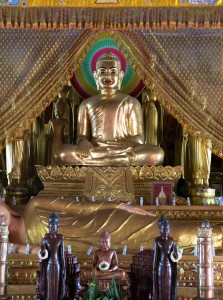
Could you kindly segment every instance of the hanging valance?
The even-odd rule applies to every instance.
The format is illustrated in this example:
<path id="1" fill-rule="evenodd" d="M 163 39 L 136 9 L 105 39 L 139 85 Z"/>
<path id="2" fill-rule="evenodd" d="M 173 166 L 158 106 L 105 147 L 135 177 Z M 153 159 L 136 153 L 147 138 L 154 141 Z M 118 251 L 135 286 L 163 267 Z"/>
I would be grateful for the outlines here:
<path id="1" fill-rule="evenodd" d="M 162 104 L 185 129 L 189 133 L 209 145 L 211 140 L 214 153 L 223 159 L 223 102 L 222 98 L 223 92 L 222 78 L 223 66 L 223 30 L 209 29 L 187 29 L 180 29 L 171 31 L 167 30 L 136 30 L 121 32 L 115 34 L 115 39 L 118 46 L 139 77 L 141 77 L 148 88 L 152 89 L 154 93 Z"/>
<path id="2" fill-rule="evenodd" d="M 92 32 L 87 30 L 65 31 L 42 31 L 11 29 L 0 30 L 0 47 L 1 51 L 0 78 L 0 118 L 1 122 L 0 129 L 0 149 L 4 147 L 7 142 L 9 142 L 22 135 L 25 130 L 29 128 L 37 116 L 39 116 L 46 108 L 51 103 L 73 75 L 74 71 L 79 67 L 89 48 Z"/>
<path id="3" fill-rule="evenodd" d="M 219 28 L 223 26 L 223 7 L 210 6 L 206 7 L 127 7 L 96 8 L 60 7 L 18 7 L 2 6 L 0 9 L 0 28 L 52 29 L 86 29 L 101 30 L 134 29 L 165 28 Z"/>

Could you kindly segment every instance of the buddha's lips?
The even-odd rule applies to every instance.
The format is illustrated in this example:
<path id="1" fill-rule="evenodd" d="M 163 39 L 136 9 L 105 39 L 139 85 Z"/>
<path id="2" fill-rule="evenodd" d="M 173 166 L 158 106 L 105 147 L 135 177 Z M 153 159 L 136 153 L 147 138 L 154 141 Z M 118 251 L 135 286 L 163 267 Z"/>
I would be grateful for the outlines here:
<path id="1" fill-rule="evenodd" d="M 109 80 L 104 80 L 103 83 L 106 84 L 110 84 L 114 82 L 110 80 Z"/>

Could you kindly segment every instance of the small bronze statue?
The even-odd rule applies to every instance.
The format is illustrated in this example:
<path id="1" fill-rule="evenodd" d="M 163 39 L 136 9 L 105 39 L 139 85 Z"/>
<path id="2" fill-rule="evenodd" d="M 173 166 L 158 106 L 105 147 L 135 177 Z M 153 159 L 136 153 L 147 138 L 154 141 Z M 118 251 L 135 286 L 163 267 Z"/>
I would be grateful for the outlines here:
<path id="1" fill-rule="evenodd" d="M 57 233 L 59 226 L 59 217 L 56 213 L 52 213 L 49 218 L 49 231 L 42 240 L 41 244 L 41 248 L 39 252 L 39 256 L 41 260 L 39 283 L 38 290 L 39 288 L 39 299 L 48 300 L 60 300 L 65 299 L 66 295 L 66 270 L 65 266 L 64 245 L 64 239 L 63 235 Z"/>
<path id="2" fill-rule="evenodd" d="M 125 274 L 125 272 L 124 271 L 119 269 L 118 266 L 118 260 L 117 255 L 115 250 L 110 249 L 111 243 L 111 237 L 106 230 L 101 235 L 99 241 L 100 245 L 100 249 L 96 250 L 94 254 L 93 261 L 93 266 L 92 270 L 94 275 L 96 275 L 98 279 L 110 279 L 113 277 L 117 279 L 122 279 Z"/>
<path id="3" fill-rule="evenodd" d="M 164 217 L 160 217 L 158 225 L 159 223 L 160 236 L 155 239 L 154 246 L 153 276 L 153 300 L 175 300 L 177 295 L 177 265 L 176 261 L 180 259 L 182 255 L 178 251 L 176 244 L 173 239 L 173 238 L 169 236 L 170 228 L 170 222 Z"/>
<path id="4" fill-rule="evenodd" d="M 53 165 L 55 165 L 54 158 L 54 154 L 57 149 L 63 144 L 67 143 L 69 132 L 69 125 L 67 119 L 63 118 L 63 115 L 65 111 L 65 105 L 64 101 L 60 98 L 56 101 L 54 108 L 55 118 L 51 118 L 49 121 L 48 126 L 48 131 L 46 135 L 48 138 L 48 164 Z"/>

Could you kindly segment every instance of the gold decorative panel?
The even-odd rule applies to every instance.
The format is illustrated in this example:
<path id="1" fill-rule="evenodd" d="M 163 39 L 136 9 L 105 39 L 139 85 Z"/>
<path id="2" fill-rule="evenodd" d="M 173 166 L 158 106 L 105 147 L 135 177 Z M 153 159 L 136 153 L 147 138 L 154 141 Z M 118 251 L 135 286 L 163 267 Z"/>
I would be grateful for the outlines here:
<path id="1" fill-rule="evenodd" d="M 132 176 L 131 172 L 129 168 L 119 167 L 87 167 L 86 178 L 84 192 L 85 197 L 90 201 L 94 195 L 97 200 L 102 201 L 108 200 L 118 202 L 127 202 L 129 201 L 134 202 L 135 198 L 134 193 Z"/>

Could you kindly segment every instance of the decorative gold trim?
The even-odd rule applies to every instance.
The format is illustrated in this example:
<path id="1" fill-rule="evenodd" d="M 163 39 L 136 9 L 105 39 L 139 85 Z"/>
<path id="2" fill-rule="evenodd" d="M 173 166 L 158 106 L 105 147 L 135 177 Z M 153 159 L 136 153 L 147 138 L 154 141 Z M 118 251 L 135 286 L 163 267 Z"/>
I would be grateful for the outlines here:
<path id="1" fill-rule="evenodd" d="M 200 227 L 199 229 L 198 227 L 198 232 L 197 236 L 200 238 L 207 238 L 212 237 L 212 228 L 204 228 Z"/>
<path id="2" fill-rule="evenodd" d="M 182 172 L 182 167 L 180 166 L 173 167 L 169 166 L 163 167 L 165 166 L 145 166 L 141 167 L 130 167 L 133 177 L 134 180 L 139 180 L 158 181 L 172 181 L 176 182 L 180 179 Z"/>
<path id="3" fill-rule="evenodd" d="M 0 233 L 1 237 L 3 235 L 8 235 L 9 233 L 8 226 L 4 225 L 0 225 Z"/>
<path id="4" fill-rule="evenodd" d="M 73 166 L 75 167 L 69 166 L 68 167 L 62 166 L 46 166 L 36 165 L 36 169 L 39 177 L 43 182 L 58 182 L 56 181 L 65 182 L 72 182 L 76 180 L 82 181 L 86 179 L 87 170 L 95 171 L 94 169 L 98 170 L 99 169 L 103 169 L 103 167 L 85 167 Z M 165 166 L 154 166 L 132 167 L 132 166 L 128 168 L 131 172 L 134 180 L 140 180 L 157 181 L 161 180 L 172 181 L 177 181 L 181 178 L 182 167 L 180 166 L 173 167 L 169 166 L 163 167 Z M 113 169 L 110 167 L 105 167 L 106 170 Z M 120 167 L 116 167 L 116 169 L 125 169 Z"/>
<path id="5" fill-rule="evenodd" d="M 109 3 L 104 7 L 97 8 L 85 7 L 28 7 L 0 6 L 0 28 L 10 28 L 45 29 L 49 30 L 54 29 L 61 29 L 65 30 L 70 29 L 113 30 L 115 30 L 161 28 L 210 28 L 221 28 L 223 21 L 223 7 L 167 7 L 113 7 L 108 9 Z"/>
<path id="6" fill-rule="evenodd" d="M 27 5 L 32 7 L 36 6 L 40 6 L 44 7 L 48 6 L 55 7 L 68 7 L 66 6 L 72 7 L 76 6 L 77 7 L 112 7 L 116 6 L 121 7 L 142 7 L 165 6 L 195 6 L 198 2 L 191 0 L 184 1 L 178 0 L 59 0 L 32 0 L 24 1 L 20 0 L 17 6 L 23 6 L 26 1 Z M 213 4 L 213 1 L 203 0 L 199 0 L 199 6 L 203 5 L 204 6 L 217 6 L 222 4 L 222 0 L 216 0 L 216 3 Z M 3 0 L 0 5 L 5 5 L 3 4 L 8 2 Z"/>

